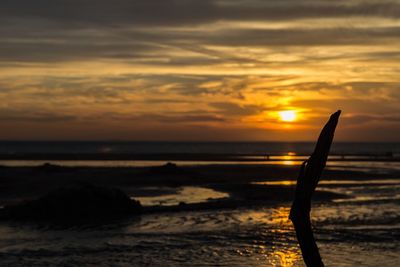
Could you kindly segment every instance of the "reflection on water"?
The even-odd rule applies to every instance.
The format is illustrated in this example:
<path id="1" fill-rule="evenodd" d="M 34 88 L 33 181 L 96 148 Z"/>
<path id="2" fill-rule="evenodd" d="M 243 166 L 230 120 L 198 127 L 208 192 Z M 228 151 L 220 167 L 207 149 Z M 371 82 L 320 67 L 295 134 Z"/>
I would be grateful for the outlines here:
<path id="1" fill-rule="evenodd" d="M 292 180 L 281 180 L 277 181 L 266 181 L 258 182 L 254 182 L 251 184 L 268 185 L 276 185 L 287 186 L 291 186 L 296 185 L 296 181 Z"/>
<path id="2" fill-rule="evenodd" d="M 286 155 L 280 156 L 279 160 L 282 160 L 282 165 L 299 165 L 299 159 L 302 160 L 306 160 L 302 158 L 299 158 L 294 152 L 290 152 Z"/>
<path id="3" fill-rule="evenodd" d="M 290 222 L 287 219 L 289 208 L 284 206 L 273 208 L 248 209 L 156 214 L 143 216 L 138 220 L 134 220 L 118 224 L 67 229 L 59 229 L 27 227 L 17 227 L 0 224 L 0 257 L 6 266 L 57 265 L 86 266 L 185 266 L 189 263 L 194 266 L 300 266 L 301 257 Z"/>
<path id="4" fill-rule="evenodd" d="M 73 167 L 147 167 L 160 166 L 165 164 L 169 161 L 163 160 L 0 160 L 0 166 L 12 166 L 10 167 L 26 166 L 30 167 L 39 166 L 48 163 L 55 165 Z M 293 166 L 300 165 L 309 157 L 293 155 L 284 155 L 282 156 L 272 156 L 267 158 L 264 156 L 259 156 L 243 157 L 246 161 L 229 160 L 211 161 L 204 160 L 192 161 L 185 161 L 175 160 L 174 163 L 180 166 L 213 165 L 278 165 Z M 388 161 L 377 161 L 372 158 L 367 158 L 366 160 L 360 161 L 356 159 L 352 160 L 334 160 L 338 158 L 334 156 L 328 159 L 326 168 L 330 170 L 337 170 L 358 171 L 369 172 L 373 171 L 379 173 L 386 173 L 390 171 L 400 171 L 400 160 Z"/>
<path id="5" fill-rule="evenodd" d="M 106 225 L 65 229 L 39 228 L 32 226 L 11 225 L 0 223 L 0 259 L 3 266 L 189 266 L 274 266 L 304 266 L 292 225 L 288 219 L 289 207 L 281 205 L 274 207 L 244 208 L 232 210 L 221 210 L 154 214 L 143 216 L 139 219 L 132 220 Z M 382 205 L 378 203 L 366 206 L 354 205 L 350 203 L 328 204 L 313 207 L 312 217 L 316 232 L 316 237 L 323 258 L 327 266 L 352 266 L 356 263 L 363 266 L 398 266 L 400 245 L 398 239 L 400 228 L 395 226 L 399 219 L 399 204 L 394 202 Z"/>
<path id="6" fill-rule="evenodd" d="M 398 185 L 400 184 L 400 180 L 398 179 L 374 179 L 372 180 L 325 180 L 319 181 L 319 185 L 359 185 L 357 186 L 364 185 Z M 274 185 L 291 186 L 296 185 L 296 181 L 294 180 L 280 180 L 276 181 L 271 181 L 253 182 L 253 184 L 268 185 Z"/>
<path id="7" fill-rule="evenodd" d="M 280 240 L 280 242 L 276 242 L 272 247 L 272 252 L 269 253 L 268 258 L 269 263 L 273 266 L 288 267 L 294 266 L 297 261 L 301 258 L 301 253 L 300 249 L 296 244 L 285 242 L 285 240 Z M 280 236 L 287 236 L 287 234 L 293 233 L 294 229 L 292 224 L 288 218 L 290 210 L 290 207 L 280 207 L 273 210 L 272 215 L 271 222 L 280 226 L 274 230 L 277 234 L 278 232 Z"/>
<path id="8" fill-rule="evenodd" d="M 259 236 L 268 236 L 268 240 L 262 240 L 260 245 L 260 240 L 253 240 L 253 242 L 257 244 L 254 250 L 259 254 L 258 258 L 260 262 L 268 263 L 267 266 L 286 267 L 297 266 L 298 263 L 302 261 L 300 248 L 297 244 L 294 234 L 294 229 L 290 220 L 288 219 L 290 208 L 285 206 L 279 206 L 281 207 L 272 208 L 268 210 L 253 210 L 246 212 L 244 212 L 236 217 L 243 223 L 251 221 L 251 223 L 258 225 L 264 225 L 263 229 L 264 233 Z M 248 249 L 237 252 L 243 256 L 250 253 Z M 268 241 L 268 246 L 264 241 Z"/>
<path id="9" fill-rule="evenodd" d="M 280 233 L 286 233 L 290 231 L 293 231 L 293 227 L 292 224 L 288 218 L 290 210 L 290 208 L 288 207 L 279 207 L 275 209 L 272 209 L 271 220 L 270 218 L 271 223 L 272 223 L 279 226 L 277 230 Z"/>
<path id="10" fill-rule="evenodd" d="M 70 229 L 53 229 L 49 227 L 40 227 L 0 223 L 0 266 L 188 266 L 285 266 L 304 266 L 292 224 L 288 219 L 289 208 L 286 204 L 281 203 L 271 206 L 243 207 L 235 209 L 230 209 L 148 214 L 135 219 L 106 225 L 77 227 Z M 322 181 L 321 188 L 347 194 L 353 201 L 314 203 L 311 215 L 316 239 L 326 266 L 397 266 L 400 261 L 400 202 L 392 196 L 400 195 L 400 180 L 392 179 L 375 179 L 367 181 L 338 180 Z M 189 191 L 190 198 L 195 198 L 199 191 Z M 293 181 L 284 181 L 289 184 Z"/>
<path id="11" fill-rule="evenodd" d="M 163 160 L 0 160 L 0 166 L 19 167 L 34 167 L 43 165 L 47 163 L 60 166 L 75 167 L 151 167 L 164 165 L 171 161 Z M 253 161 L 246 161 L 224 160 L 218 161 L 196 160 L 198 161 L 175 160 L 172 162 L 180 166 L 213 165 L 299 165 L 304 161 L 294 160 L 283 160 L 279 159 L 269 160 L 255 160 Z"/>
<path id="12" fill-rule="evenodd" d="M 292 161 L 288 160 L 284 160 L 286 161 L 282 161 L 281 164 L 283 165 L 290 166 L 295 165 L 299 165 L 299 162 Z"/>
<path id="13" fill-rule="evenodd" d="M 168 194 L 155 196 L 137 197 L 133 199 L 139 200 L 142 205 L 146 206 L 161 205 L 166 206 L 177 205 L 182 202 L 188 204 L 199 203 L 229 197 L 229 194 L 211 189 L 207 188 L 186 186 L 179 188 L 177 192 L 173 194 Z"/>
<path id="14" fill-rule="evenodd" d="M 275 251 L 270 255 L 269 259 L 269 263 L 273 266 L 286 267 L 290 267 L 295 266 L 295 264 L 299 259 L 301 256 L 297 250 L 298 249 L 294 250 L 291 250 Z"/>

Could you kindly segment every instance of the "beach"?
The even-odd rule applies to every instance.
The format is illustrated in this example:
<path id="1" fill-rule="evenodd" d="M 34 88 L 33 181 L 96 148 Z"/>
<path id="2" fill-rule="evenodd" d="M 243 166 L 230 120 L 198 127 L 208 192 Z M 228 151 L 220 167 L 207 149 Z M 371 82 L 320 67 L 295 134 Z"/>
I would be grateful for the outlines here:
<path id="1" fill-rule="evenodd" d="M 290 162 L 283 158 L 279 163 L 212 161 L 200 164 L 184 161 L 173 163 L 158 161 L 151 166 L 83 166 L 70 164 L 66 166 L 46 163 L 32 166 L 22 163 L 1 167 L 1 190 L 0 205 L 4 206 L 39 197 L 56 188 L 73 183 L 87 183 L 122 189 L 128 196 L 141 202 L 144 211 L 142 215 L 124 219 L 99 222 L 89 222 L 77 225 L 56 225 L 44 222 L 27 222 L 4 220 L 0 222 L 0 262 L 6 266 L 187 266 L 188 261 L 194 266 L 304 266 L 293 228 L 288 216 L 299 166 L 297 161 Z M 347 160 L 328 164 L 313 199 L 312 222 L 321 254 L 327 266 L 378 266 L 396 266 L 400 259 L 400 223 L 400 172 L 397 161 L 352 161 Z"/>

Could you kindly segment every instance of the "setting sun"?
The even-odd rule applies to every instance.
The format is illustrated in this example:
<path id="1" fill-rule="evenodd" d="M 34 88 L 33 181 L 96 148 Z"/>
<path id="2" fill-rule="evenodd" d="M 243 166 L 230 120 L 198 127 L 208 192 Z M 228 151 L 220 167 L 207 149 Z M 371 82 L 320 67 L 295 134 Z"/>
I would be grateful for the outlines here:
<path id="1" fill-rule="evenodd" d="M 279 112 L 280 120 L 286 122 L 292 122 L 296 120 L 297 116 L 296 111 L 290 110 L 286 110 L 288 111 L 283 111 Z"/>

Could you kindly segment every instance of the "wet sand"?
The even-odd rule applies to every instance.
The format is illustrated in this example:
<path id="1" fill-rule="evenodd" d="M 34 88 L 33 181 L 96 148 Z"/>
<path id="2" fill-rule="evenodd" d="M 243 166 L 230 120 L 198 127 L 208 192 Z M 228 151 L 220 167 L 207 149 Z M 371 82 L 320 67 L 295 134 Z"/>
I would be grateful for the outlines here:
<path id="1" fill-rule="evenodd" d="M 292 225 L 288 217 L 298 166 L 252 165 L 229 165 L 174 166 L 114 168 L 63 167 L 48 165 L 37 167 L 0 167 L 0 205 L 8 204 L 25 199 L 38 197 L 57 187 L 75 182 L 85 182 L 120 188 L 132 197 L 142 199 L 148 214 L 115 221 L 81 225 L 66 226 L 8 221 L 0 221 L 0 262 L 9 266 L 187 266 L 188 261 L 194 266 L 304 266 Z M 398 266 L 400 248 L 399 201 L 400 173 L 394 169 L 388 173 L 372 170 L 364 171 L 334 170 L 326 169 L 313 202 L 312 217 L 318 244 L 327 266 Z M 155 205 L 159 200 L 163 206 Z"/>
<path id="2" fill-rule="evenodd" d="M 269 181 L 296 181 L 299 166 L 273 165 L 213 165 L 179 166 L 171 164 L 155 167 L 66 167 L 46 164 L 38 167 L 0 167 L 0 206 L 11 204 L 26 199 L 33 199 L 59 187 L 73 183 L 85 182 L 103 186 L 120 188 L 131 197 L 147 197 L 173 194 L 185 186 L 209 188 L 229 194 L 231 200 L 243 200 L 241 204 L 271 201 L 291 201 L 294 185 L 290 186 L 278 184 L 256 184 L 256 182 Z M 400 177 L 397 171 L 387 174 L 369 172 L 338 170 L 328 170 L 324 172 L 322 180 L 349 180 L 387 179 Z M 330 200 L 340 196 L 333 193 L 320 190 L 315 196 L 315 200 Z"/>

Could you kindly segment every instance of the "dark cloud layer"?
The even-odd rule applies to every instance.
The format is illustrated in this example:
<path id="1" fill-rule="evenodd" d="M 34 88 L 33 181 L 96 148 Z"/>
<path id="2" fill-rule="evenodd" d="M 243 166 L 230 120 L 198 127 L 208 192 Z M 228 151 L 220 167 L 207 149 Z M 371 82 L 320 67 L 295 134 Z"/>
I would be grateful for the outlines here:
<path id="1" fill-rule="evenodd" d="M 60 60 L 75 61 L 96 58 L 123 60 L 132 60 L 134 64 L 140 59 L 146 59 L 147 64 L 163 64 L 159 59 L 166 54 L 168 64 L 184 65 L 191 61 L 194 65 L 196 60 L 201 64 L 220 63 L 211 57 L 201 59 L 188 59 L 168 57 L 168 53 L 190 46 L 194 49 L 203 45 L 230 46 L 296 46 L 374 44 L 397 41 L 400 34 L 400 27 L 355 28 L 350 24 L 346 27 L 329 29 L 323 28 L 310 29 L 300 28 L 274 29 L 240 29 L 233 27 L 213 30 L 212 25 L 201 31 L 178 31 L 183 27 L 192 27 L 220 22 L 288 22 L 292 20 L 305 19 L 331 18 L 338 19 L 351 17 L 397 19 L 400 15 L 400 6 L 399 2 L 375 1 L 281 1 L 277 3 L 273 1 L 180 1 L 176 0 L 144 1 L 134 1 L 118 0 L 114 1 L 76 0 L 5 0 L 0 2 L 0 60 L 10 62 L 21 61 L 56 62 Z"/>
<path id="2" fill-rule="evenodd" d="M 204 0 L 200 1 L 194 0 L 156 0 L 138 1 L 116 0 L 112 1 L 98 0 L 2 0 L 1 5 L 1 10 L 0 14 L 3 19 L 10 18 L 24 18 L 28 19 L 37 18 L 63 24 L 72 27 L 78 25 L 93 26 L 91 25 L 117 26 L 122 24 L 139 25 L 190 25 L 202 23 L 209 23 L 221 20 L 253 21 L 258 20 L 286 20 L 306 18 L 364 16 L 389 17 L 398 18 L 400 13 L 400 7 L 398 3 L 385 1 L 281 1 L 277 3 L 273 1 L 230 1 Z"/>
<path id="3" fill-rule="evenodd" d="M 0 121 L 5 122 L 29 122 L 38 123 L 36 122 L 43 123 L 64 123 L 78 120 L 78 117 L 74 115 L 56 114 L 49 111 L 35 111 L 29 110 L 23 111 L 25 110 L 7 109 L 2 109 L 0 112 Z"/>

